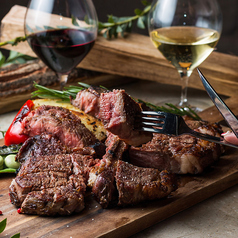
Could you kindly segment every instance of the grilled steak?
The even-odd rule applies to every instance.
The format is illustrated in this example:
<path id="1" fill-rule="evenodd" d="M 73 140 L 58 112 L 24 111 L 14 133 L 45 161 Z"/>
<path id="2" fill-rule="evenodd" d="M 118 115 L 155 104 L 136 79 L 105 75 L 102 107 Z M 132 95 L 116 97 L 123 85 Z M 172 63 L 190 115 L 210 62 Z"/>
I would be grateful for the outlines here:
<path id="1" fill-rule="evenodd" d="M 22 133 L 31 137 L 38 135 L 42 133 L 50 133 L 56 136 L 61 142 L 63 144 L 70 148 L 77 147 L 84 147 L 89 146 L 95 144 L 97 140 L 92 132 L 87 129 L 81 122 L 81 120 L 67 109 L 61 107 L 51 106 L 46 106 L 44 105 L 31 112 L 28 116 L 24 118 L 23 123 L 23 129 Z"/>
<path id="2" fill-rule="evenodd" d="M 42 134 L 31 137 L 26 140 L 21 147 L 18 152 L 16 156 L 16 160 L 21 163 L 22 163 L 27 159 L 30 157 L 35 156 L 51 155 L 58 154 L 65 154 L 69 152 L 69 149 L 60 142 L 56 137 L 51 134 L 42 133 Z"/>
<path id="3" fill-rule="evenodd" d="M 114 134 L 119 136 L 120 139 L 124 140 L 127 144 L 131 145 L 138 146 L 149 141 L 152 137 L 152 133 L 145 132 L 134 130 L 135 121 L 136 115 L 140 113 L 141 109 L 140 105 L 133 100 L 128 94 L 126 94 L 124 90 L 113 90 L 112 92 L 104 93 L 100 94 L 100 118 L 104 125 L 107 130 Z"/>
<path id="4" fill-rule="evenodd" d="M 153 138 L 149 143 L 145 144 L 140 147 L 131 147 L 129 151 L 130 157 L 130 162 L 135 165 L 143 167 L 156 168 L 160 170 L 164 170 L 165 169 L 174 173 L 183 174 L 197 174 L 203 172 L 205 168 L 206 168 L 216 161 L 224 151 L 223 147 L 218 144 L 202 140 L 188 135 L 184 135 L 176 137 L 170 137 L 165 135 L 159 134 L 154 134 Z M 190 121 L 185 121 L 191 128 L 203 133 L 206 133 L 215 136 L 220 136 L 221 130 L 217 125 L 210 125 L 206 122 Z"/>
<path id="5" fill-rule="evenodd" d="M 119 160 L 117 164 L 116 179 L 116 184 L 119 195 L 119 200 L 117 204 L 123 206 L 131 204 L 136 204 L 140 202 L 148 200 L 152 200 L 162 198 L 167 196 L 173 191 L 177 188 L 177 185 L 175 176 L 165 171 L 160 172 L 159 170 L 151 168 L 143 168 L 135 166 L 123 161 Z"/>
<path id="6" fill-rule="evenodd" d="M 90 175 L 89 184 L 92 188 L 92 192 L 95 198 L 103 208 L 108 207 L 116 198 L 115 175 L 116 171 L 117 161 L 123 157 L 123 154 L 127 148 L 127 146 L 124 141 L 120 140 L 116 135 L 110 134 L 105 142 L 107 146 L 106 153 L 100 163 L 91 170 Z"/>
<path id="7" fill-rule="evenodd" d="M 106 92 L 106 90 L 98 87 L 88 87 L 90 88 L 81 91 L 77 93 L 76 98 L 73 100 L 71 100 L 71 104 L 76 107 L 77 107 L 86 113 L 97 118 L 99 118 L 100 100 L 100 94 L 104 92 Z"/>
<path id="8" fill-rule="evenodd" d="M 84 207 L 84 195 L 89 175 L 90 168 L 99 162 L 88 155 L 71 154 L 62 155 L 41 156 L 31 157 L 23 163 L 18 174 L 9 187 L 10 197 L 12 203 L 21 208 L 21 213 L 53 216 L 57 214 L 64 215 L 68 215 L 72 213 L 81 211 Z"/>
<path id="9" fill-rule="evenodd" d="M 21 163 L 22 163 L 30 157 L 35 156 L 54 155 L 59 154 L 63 154 L 78 153 L 84 155 L 91 155 L 95 157 L 96 158 L 101 158 L 104 153 L 105 155 L 105 146 L 103 143 L 99 142 L 89 147 L 85 147 L 81 148 L 78 147 L 70 148 L 62 144 L 60 140 L 54 135 L 45 133 L 42 133 L 42 134 L 31 137 L 26 140 L 21 147 L 18 152 L 16 156 L 16 160 Z"/>

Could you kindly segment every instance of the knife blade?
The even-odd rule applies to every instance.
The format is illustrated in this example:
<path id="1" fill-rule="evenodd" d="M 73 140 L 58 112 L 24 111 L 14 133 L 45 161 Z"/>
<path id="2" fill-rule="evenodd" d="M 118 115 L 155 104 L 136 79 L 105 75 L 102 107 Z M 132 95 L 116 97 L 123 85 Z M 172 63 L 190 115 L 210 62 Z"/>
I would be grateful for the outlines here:
<path id="1" fill-rule="evenodd" d="M 225 103 L 219 96 L 217 93 L 207 80 L 200 70 L 197 68 L 200 78 L 208 94 L 215 105 L 225 120 L 236 136 L 238 139 L 238 120 L 233 113 Z"/>

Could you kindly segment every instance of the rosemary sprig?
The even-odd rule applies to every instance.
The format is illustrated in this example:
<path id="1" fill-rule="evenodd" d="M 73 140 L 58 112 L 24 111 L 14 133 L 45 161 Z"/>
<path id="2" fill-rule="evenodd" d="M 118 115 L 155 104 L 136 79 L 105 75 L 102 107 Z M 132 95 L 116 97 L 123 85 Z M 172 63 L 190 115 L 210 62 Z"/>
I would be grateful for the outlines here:
<path id="1" fill-rule="evenodd" d="M 138 9 L 138 8 L 134 10 L 135 15 L 134 16 L 124 17 L 117 17 L 112 15 L 108 15 L 108 21 L 104 23 L 99 21 L 98 28 L 98 33 L 103 35 L 106 38 L 111 39 L 113 35 L 116 39 L 117 38 L 119 33 L 123 38 L 125 32 L 131 32 L 132 28 L 134 22 L 137 22 L 137 27 L 143 29 L 145 29 L 147 24 L 147 16 L 151 8 L 151 4 L 146 0 L 141 0 L 142 4 L 146 7 L 142 10 Z M 0 42 L 0 47 L 3 46 L 10 44 L 10 45 L 15 46 L 19 43 L 27 40 L 27 36 L 19 36 L 12 40 L 7 41 L 3 42 Z M 74 25 L 78 25 L 74 16 L 72 16 L 72 22 Z"/>
<path id="2" fill-rule="evenodd" d="M 17 45 L 18 43 L 26 41 L 27 37 L 25 36 L 21 37 L 23 36 L 19 37 L 16 37 L 15 39 L 3 42 L 0 42 L 0 47 L 4 46 L 8 44 L 12 45 L 13 46 Z"/>
<path id="3" fill-rule="evenodd" d="M 64 101 L 69 102 L 71 98 L 75 98 L 78 92 L 82 90 L 90 87 L 90 85 L 83 83 L 77 83 L 81 86 L 73 86 L 65 87 L 63 91 L 56 90 L 44 87 L 44 86 L 39 85 L 36 83 L 34 83 L 34 87 L 38 90 L 32 93 L 32 96 L 35 97 L 45 98 L 54 99 L 60 99 Z M 174 105 L 169 103 L 165 104 L 168 107 L 162 106 L 160 107 L 148 102 L 146 102 L 138 98 L 137 102 L 142 103 L 143 103 L 152 109 L 152 110 L 161 111 L 172 113 L 183 116 L 187 115 L 188 116 L 196 120 L 201 120 L 201 119 L 191 108 L 187 108 L 187 110 L 178 108 Z M 105 87 L 101 86 L 99 86 L 103 88 Z"/>
<path id="4" fill-rule="evenodd" d="M 71 85 L 67 87 L 65 87 L 63 91 L 52 89 L 45 87 L 34 82 L 34 86 L 37 90 L 31 93 L 32 97 L 46 98 L 51 99 L 61 99 L 62 101 L 69 102 L 72 97 L 74 100 L 78 92 L 89 87 L 90 87 L 90 85 L 83 83 L 79 82 L 78 84 L 81 86 L 75 86 Z"/>
<path id="5" fill-rule="evenodd" d="M 132 26 L 133 26 L 133 22 L 137 21 L 137 27 L 143 29 L 145 29 L 147 24 L 147 14 L 149 13 L 151 6 L 148 2 L 147 0 L 142 0 L 141 2 L 145 7 L 143 10 L 137 9 L 134 10 L 135 16 L 123 17 L 118 17 L 111 15 L 108 16 L 108 22 L 105 23 L 99 22 L 98 31 L 99 33 L 103 33 L 103 37 L 111 39 L 113 35 L 116 39 L 117 38 L 119 33 L 123 38 L 125 32 L 131 32 Z"/>
<path id="6" fill-rule="evenodd" d="M 162 106 L 157 106 L 151 103 L 143 101 L 144 100 L 138 99 L 137 101 L 144 104 L 153 110 L 157 111 L 161 111 L 176 114 L 182 116 L 188 116 L 194 119 L 195 120 L 201 120 L 201 119 L 195 111 L 189 107 L 183 108 L 179 108 L 174 105 L 170 103 L 168 103 L 164 104 L 168 107 Z"/>

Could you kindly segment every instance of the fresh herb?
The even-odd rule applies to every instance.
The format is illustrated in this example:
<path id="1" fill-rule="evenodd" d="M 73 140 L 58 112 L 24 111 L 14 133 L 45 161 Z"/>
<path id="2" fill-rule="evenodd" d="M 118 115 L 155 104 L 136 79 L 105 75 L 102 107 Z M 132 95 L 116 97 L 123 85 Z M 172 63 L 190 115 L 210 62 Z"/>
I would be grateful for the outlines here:
<path id="1" fill-rule="evenodd" d="M 137 22 L 137 27 L 143 29 L 145 29 L 147 25 L 147 16 L 151 8 L 151 5 L 145 0 L 143 0 L 142 3 L 145 7 L 143 10 L 137 9 L 134 10 L 135 16 L 123 17 L 118 17 L 111 15 L 108 16 L 108 22 L 105 23 L 99 22 L 98 30 L 100 34 L 101 32 L 105 38 L 109 38 L 110 39 L 113 35 L 116 39 L 117 38 L 119 33 L 123 38 L 125 32 L 131 32 L 133 24 L 133 22 Z"/>
<path id="2" fill-rule="evenodd" d="M 26 63 L 27 61 L 35 59 L 36 58 L 30 57 L 32 56 L 25 55 L 21 53 L 19 53 L 15 51 L 10 51 L 10 53 L 7 59 L 4 55 L 3 55 L 1 51 L 0 52 L 0 67 L 9 65 L 10 64 L 16 63 L 21 64 Z"/>
<path id="3" fill-rule="evenodd" d="M 2 137 L 4 137 L 6 133 L 6 131 L 0 131 L 0 132 L 2 135 Z"/>
<path id="4" fill-rule="evenodd" d="M 7 222 L 7 218 L 6 218 L 0 222 L 0 233 L 1 233 L 5 230 Z M 14 235 L 9 238 L 20 238 L 20 233 L 18 233 Z"/>
<path id="5" fill-rule="evenodd" d="M 23 37 L 17 37 L 14 39 L 9 41 L 1 42 L 0 43 L 0 47 L 10 44 L 10 45 L 15 46 L 19 43 L 22 42 L 26 41 L 27 37 L 25 36 Z"/>
<path id="6" fill-rule="evenodd" d="M 71 85 L 67 87 L 63 88 L 65 89 L 61 91 L 48 88 L 43 86 L 36 83 L 34 83 L 34 86 L 37 90 L 33 92 L 32 93 L 32 97 L 46 98 L 51 99 L 61 99 L 62 101 L 69 102 L 72 97 L 74 100 L 78 92 L 89 87 L 90 87 L 90 85 L 83 83 L 79 83 L 81 82 L 77 83 L 81 86 L 75 86 Z"/>
<path id="7" fill-rule="evenodd" d="M 108 21 L 104 23 L 99 21 L 98 28 L 98 33 L 103 35 L 106 38 L 108 38 L 111 39 L 113 35 L 116 39 L 117 38 L 119 33 L 123 38 L 125 32 L 131 32 L 132 28 L 134 22 L 137 22 L 137 27 L 143 29 L 145 29 L 147 25 L 147 16 L 151 8 L 151 4 L 146 0 L 141 0 L 142 4 L 146 7 L 143 10 L 137 9 L 134 10 L 135 15 L 134 16 L 122 17 L 117 17 L 112 15 L 108 15 Z M 19 43 L 27 40 L 27 36 L 22 36 L 24 37 L 16 37 L 15 39 L 3 42 L 0 42 L 0 47 L 3 46 L 10 44 L 10 45 L 15 46 Z M 78 24 L 75 17 L 73 15 L 72 17 L 72 22 L 75 26 L 76 25 Z M 44 28 L 50 29 L 46 26 Z"/>
<path id="8" fill-rule="evenodd" d="M 182 116 L 188 116 L 194 119 L 195 120 L 201 120 L 201 119 L 194 110 L 193 110 L 189 107 L 184 108 L 180 108 L 170 103 L 166 103 L 165 105 L 167 106 L 157 106 L 151 103 L 143 101 L 143 100 L 138 99 L 137 101 L 144 104 L 148 107 L 155 111 L 161 111 L 176 114 Z"/>
<path id="9" fill-rule="evenodd" d="M 39 85 L 36 83 L 34 83 L 34 87 L 38 90 L 32 93 L 33 98 L 34 97 L 44 98 L 55 99 L 60 99 L 64 101 L 69 102 L 72 97 L 74 100 L 78 92 L 82 90 L 90 87 L 90 85 L 83 83 L 78 82 L 80 86 L 73 86 L 65 87 L 63 91 L 56 90 L 52 89 Z M 143 103 L 149 107 L 153 110 L 157 111 L 161 111 L 168 112 L 183 116 L 187 115 L 188 116 L 196 120 L 201 120 L 201 118 L 197 115 L 195 111 L 188 107 L 185 109 L 176 107 L 175 105 L 169 103 L 165 104 L 167 107 L 163 106 L 159 107 L 152 104 L 139 99 L 137 100 L 139 103 Z M 103 88 L 105 87 L 101 86 L 99 86 Z"/>
<path id="10" fill-rule="evenodd" d="M 7 221 L 7 218 L 6 218 L 0 222 L 0 233 L 1 233 L 5 230 Z"/>

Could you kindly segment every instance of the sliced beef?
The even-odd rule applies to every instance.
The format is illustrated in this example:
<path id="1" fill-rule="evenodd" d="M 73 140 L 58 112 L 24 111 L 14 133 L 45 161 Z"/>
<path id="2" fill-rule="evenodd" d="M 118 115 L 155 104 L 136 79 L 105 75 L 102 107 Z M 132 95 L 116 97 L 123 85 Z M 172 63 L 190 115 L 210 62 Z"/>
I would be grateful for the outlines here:
<path id="1" fill-rule="evenodd" d="M 99 162 L 91 157 L 93 156 L 77 154 L 58 154 L 60 155 L 43 156 L 31 157 L 23 163 L 18 174 L 9 187 L 10 198 L 12 203 L 21 208 L 21 212 L 27 214 L 50 215 L 50 216 L 59 214 L 62 215 L 68 215 L 74 212 L 78 212 L 82 210 L 84 206 L 84 194 L 86 189 L 90 168 Z"/>
<path id="2" fill-rule="evenodd" d="M 23 202 L 21 209 L 21 213 L 31 214 L 35 214 L 45 216 L 65 215 L 69 215 L 73 212 L 78 213 L 84 209 L 84 199 L 83 194 L 74 189 L 73 185 L 66 185 L 68 186 L 63 186 L 50 189 L 47 189 L 39 191 L 33 191 L 28 194 Z"/>
<path id="3" fill-rule="evenodd" d="M 73 148 L 74 147 L 86 147 L 94 144 L 98 142 L 96 138 L 93 133 L 86 128 L 81 122 L 81 120 L 67 109 L 59 107 L 43 105 L 31 112 L 28 116 L 24 118 L 23 123 L 23 129 L 22 133 L 31 137 L 45 133 L 50 133 L 56 136 L 65 146 Z"/>
<path id="4" fill-rule="evenodd" d="M 138 146 L 147 142 L 152 139 L 152 133 L 145 132 L 139 131 L 134 129 L 136 117 L 141 111 L 140 105 L 133 100 L 124 90 L 113 90 L 112 92 L 104 93 L 100 94 L 100 118 L 104 125 L 107 130 L 114 134 L 119 136 L 120 139 L 124 140 L 127 144 L 131 145 Z"/>
<path id="5" fill-rule="evenodd" d="M 34 156 L 50 155 L 59 154 L 65 154 L 69 152 L 69 149 L 64 145 L 60 142 L 61 141 L 51 134 L 42 133 L 42 134 L 31 137 L 25 141 L 19 150 L 17 154 L 16 159 L 18 162 L 22 163 L 28 158 Z"/>
<path id="6" fill-rule="evenodd" d="M 96 200 L 102 207 L 103 208 L 107 208 L 114 199 L 115 201 L 116 197 L 115 178 L 114 179 L 115 174 L 114 170 L 109 168 L 108 168 L 104 170 L 99 174 L 97 175 L 96 179 L 92 188 L 92 192 Z"/>
<path id="7" fill-rule="evenodd" d="M 30 157 L 38 156 L 51 155 L 61 154 L 78 153 L 84 155 L 91 155 L 95 157 L 100 158 L 104 153 L 105 155 L 105 146 L 102 142 L 97 142 L 96 144 L 89 147 L 85 147 L 81 148 L 78 147 L 70 148 L 61 143 L 61 141 L 54 135 L 46 133 L 42 133 L 42 134 L 31 137 L 26 140 L 21 147 L 18 152 L 16 156 L 16 160 L 22 164 L 25 161 Z"/>
<path id="8" fill-rule="evenodd" d="M 126 150 L 128 146 L 125 142 L 119 139 L 117 135 L 110 134 L 105 142 L 107 146 L 106 153 L 103 158 L 100 162 L 95 168 L 91 170 L 90 175 L 89 184 L 92 188 L 92 192 L 95 198 L 103 208 L 108 207 L 116 198 L 115 176 L 117 164 L 117 161 L 123 157 L 123 154 Z"/>
<path id="9" fill-rule="evenodd" d="M 140 147 L 131 147 L 129 151 L 130 161 L 132 164 L 143 167 L 152 168 L 156 168 L 160 170 L 164 170 L 165 169 L 174 173 L 181 174 L 188 174 L 186 173 L 195 174 L 202 173 L 206 168 L 214 163 L 214 161 L 218 160 L 221 155 L 224 151 L 223 147 L 218 144 L 206 141 L 187 135 L 183 135 L 176 137 L 172 137 L 160 134 L 154 134 L 152 140 L 146 144 L 145 144 Z M 186 121 L 187 124 L 193 129 L 198 131 L 202 133 L 206 133 L 215 136 L 220 136 L 221 131 L 219 127 L 215 124 L 211 125 L 205 122 L 191 121 Z"/>
<path id="10" fill-rule="evenodd" d="M 76 107 L 80 109 L 86 113 L 97 118 L 99 118 L 100 100 L 100 94 L 107 91 L 107 90 L 104 89 L 99 87 L 88 87 L 90 88 L 81 91 L 77 93 L 76 98 L 73 100 L 71 100 L 71 104 Z"/>
<path id="11" fill-rule="evenodd" d="M 159 172 L 159 170 L 151 168 L 144 168 L 135 166 L 123 161 L 119 160 L 117 164 L 116 179 L 116 184 L 119 195 L 119 199 L 118 204 L 122 206 L 136 204 L 140 202 L 162 198 L 166 197 L 173 191 L 177 188 L 177 184 L 176 179 L 174 175 L 166 171 Z"/>

